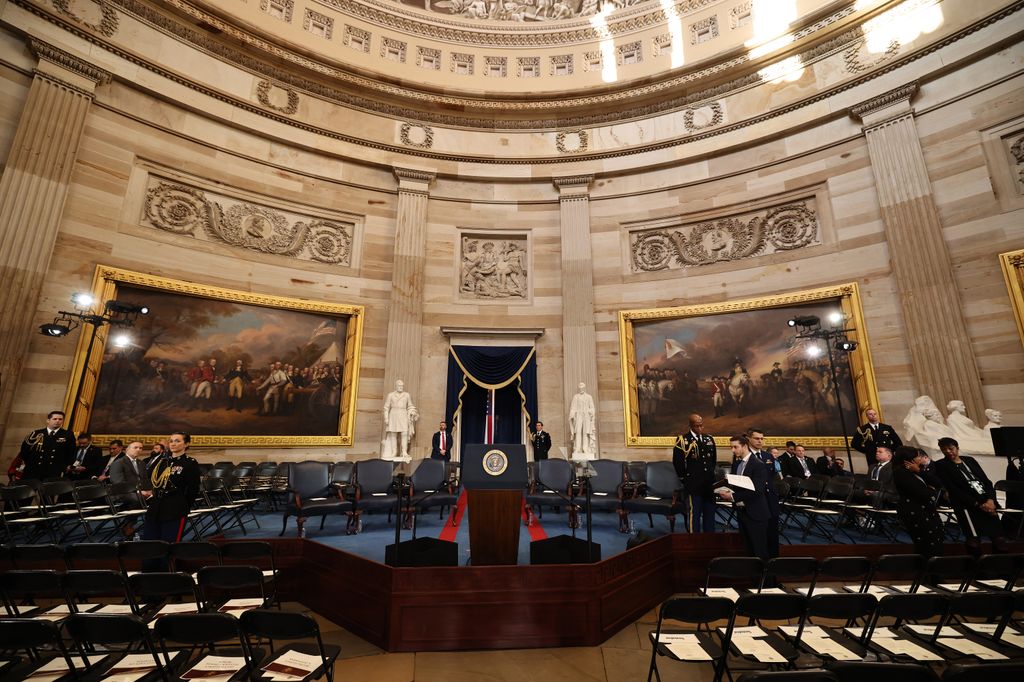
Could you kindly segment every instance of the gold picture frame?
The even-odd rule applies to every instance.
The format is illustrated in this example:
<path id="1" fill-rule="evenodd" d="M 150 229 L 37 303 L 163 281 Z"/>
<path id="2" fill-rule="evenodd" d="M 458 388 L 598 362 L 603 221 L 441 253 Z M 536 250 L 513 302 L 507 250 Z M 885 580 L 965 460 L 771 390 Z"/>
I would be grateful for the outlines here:
<path id="1" fill-rule="evenodd" d="M 619 311 L 620 358 L 626 445 L 632 447 L 670 447 L 675 444 L 676 433 L 645 434 L 641 432 L 641 411 L 638 393 L 637 326 L 652 322 L 689 320 L 756 311 L 779 310 L 775 317 L 816 304 L 838 303 L 846 321 L 847 338 L 858 344 L 857 349 L 849 354 L 849 370 L 855 408 L 846 406 L 855 423 L 846 422 L 847 435 L 786 433 L 769 428 L 766 441 L 769 446 L 782 445 L 790 439 L 812 448 L 843 447 L 857 425 L 857 419 L 867 407 L 878 407 L 878 396 L 858 284 L 853 282 L 822 288 L 727 302 L 665 308 Z M 742 420 L 742 426 L 763 426 L 757 414 L 751 414 Z M 716 445 L 723 447 L 728 446 L 730 432 L 716 434 Z M 705 430 L 713 433 L 713 426 L 705 414 Z M 692 385 L 699 388 L 704 378 L 694 378 Z M 716 370 L 698 364 L 701 371 L 712 372 Z M 750 333 L 755 336 L 760 333 L 755 327 Z M 665 356 L 669 357 L 669 346 L 666 342 Z M 714 318 L 716 323 L 729 318 Z M 673 418 L 685 420 L 685 414 Z M 683 432 L 685 424 L 675 431 Z M 671 352 L 677 352 L 674 345 Z"/>
<path id="2" fill-rule="evenodd" d="M 310 421 L 314 405 L 321 424 L 334 424 L 333 415 L 337 409 L 337 428 L 325 426 L 315 435 L 303 433 L 272 434 L 273 429 L 289 429 L 292 425 L 265 419 L 256 429 L 235 434 L 203 433 L 201 429 L 187 429 L 192 435 L 192 445 L 198 447 L 282 447 L 349 446 L 353 444 L 364 314 L 363 306 L 349 305 L 254 293 L 162 277 L 100 265 L 95 270 L 91 293 L 101 312 L 106 301 L 118 301 L 121 294 L 146 297 L 146 291 L 157 297 L 168 296 L 184 305 L 205 301 L 225 312 L 223 316 L 244 315 L 246 320 L 283 319 L 307 324 L 302 331 L 320 321 L 304 350 L 315 354 L 320 348 L 311 339 L 323 339 L 328 346 L 317 362 L 320 372 L 310 369 L 307 391 L 292 390 L 293 405 L 304 405 L 309 413 L 295 414 L 295 422 Z M 96 328 L 85 322 L 80 336 L 65 400 L 65 412 L 74 417 L 68 427 L 77 432 L 89 429 L 94 416 L 101 413 L 104 404 L 96 402 L 98 392 L 102 397 L 107 388 L 101 370 L 117 350 L 106 346 L 112 329 L 104 324 Z M 169 433 L 140 433 L 141 429 L 105 429 L 92 429 L 95 444 L 106 445 L 113 439 L 139 440 L 148 445 L 166 437 Z M 251 409 L 261 416 L 278 417 L 279 399 L 273 400 L 274 411 L 264 416 L 256 379 L 245 387 L 248 424 L 253 424 Z M 232 409 L 218 405 L 216 411 L 207 406 L 205 420 L 231 426 Z M 190 358 L 203 356 L 204 348 L 188 348 L 182 353 Z M 156 325 L 161 311 L 151 310 L 144 322 Z M 174 406 L 184 401 L 180 393 L 171 393 L 167 404 Z M 167 368 L 167 373 L 183 385 L 185 375 Z M 138 355 L 136 365 L 152 364 L 144 352 Z M 227 390 L 224 375 L 220 373 L 220 396 Z M 254 364 L 250 369 L 259 377 L 258 365 L 269 374 L 271 368 Z M 89 353 L 90 339 L 95 331 L 95 338 Z M 277 398 L 288 394 L 285 387 Z M 209 403 L 211 391 L 207 391 L 205 398 Z M 154 407 L 152 414 L 164 414 Z M 289 386 L 298 386 L 304 382 L 296 381 Z M 244 414 L 238 407 L 239 422 Z M 289 329 L 293 337 L 300 332 Z"/>
<path id="3" fill-rule="evenodd" d="M 1018 331 L 1022 344 L 1024 344 L 1024 249 L 999 254 L 999 258 Z"/>

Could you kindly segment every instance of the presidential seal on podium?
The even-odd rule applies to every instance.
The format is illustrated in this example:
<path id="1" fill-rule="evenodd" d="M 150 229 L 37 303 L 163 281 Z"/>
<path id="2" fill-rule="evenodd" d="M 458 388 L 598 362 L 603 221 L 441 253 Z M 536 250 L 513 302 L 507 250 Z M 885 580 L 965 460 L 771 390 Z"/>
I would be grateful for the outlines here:
<path id="1" fill-rule="evenodd" d="M 494 449 L 487 451 L 482 459 L 482 465 L 484 472 L 491 476 L 499 476 L 505 472 L 508 467 L 509 462 L 508 457 L 504 452 L 498 449 Z"/>

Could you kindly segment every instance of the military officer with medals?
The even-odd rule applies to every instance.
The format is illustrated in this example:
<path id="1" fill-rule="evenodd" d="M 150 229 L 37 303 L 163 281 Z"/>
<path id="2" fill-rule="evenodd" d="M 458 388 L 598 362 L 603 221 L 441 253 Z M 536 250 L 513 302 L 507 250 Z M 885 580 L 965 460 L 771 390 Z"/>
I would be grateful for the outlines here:
<path id="1" fill-rule="evenodd" d="M 548 457 L 548 453 L 551 447 L 551 439 L 550 434 L 544 431 L 543 422 L 537 421 L 535 425 L 535 431 L 530 434 L 530 439 L 533 445 L 535 461 L 546 460 Z"/>
<path id="2" fill-rule="evenodd" d="M 162 540 L 176 543 L 182 539 L 189 511 L 200 489 L 201 476 L 198 462 L 187 454 L 190 439 L 189 434 L 178 432 L 170 434 L 168 441 L 169 452 L 150 463 L 149 472 L 152 494 L 149 499 L 142 536 L 146 540 Z M 155 565 L 147 565 L 147 570 L 167 570 Z"/>
<path id="3" fill-rule="evenodd" d="M 64 412 L 56 410 L 48 413 L 46 426 L 31 432 L 21 445 L 20 456 L 25 463 L 22 479 L 58 480 L 75 460 L 76 441 L 73 434 L 62 427 L 65 417 Z"/>
<path id="4" fill-rule="evenodd" d="M 876 456 L 877 447 L 887 447 L 893 452 L 903 445 L 901 438 L 892 426 L 880 422 L 878 411 L 872 407 L 868 407 L 864 412 L 867 422 L 856 430 L 851 442 L 851 447 L 865 455 L 867 462 L 867 471 L 871 471 L 877 461 Z"/>
<path id="5" fill-rule="evenodd" d="M 686 503 L 688 532 L 715 532 L 716 499 L 713 489 L 716 479 L 717 449 L 713 438 L 703 433 L 704 424 L 702 415 L 692 413 L 689 417 L 689 431 L 685 434 L 678 436 L 673 451 L 673 465 L 686 490 Z"/>

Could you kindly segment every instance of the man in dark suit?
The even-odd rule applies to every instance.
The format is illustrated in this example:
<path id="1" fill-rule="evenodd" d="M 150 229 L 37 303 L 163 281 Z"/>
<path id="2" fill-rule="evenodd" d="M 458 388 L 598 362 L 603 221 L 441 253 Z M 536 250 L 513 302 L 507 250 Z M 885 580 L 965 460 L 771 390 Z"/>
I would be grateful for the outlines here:
<path id="1" fill-rule="evenodd" d="M 865 413 L 866 423 L 857 428 L 851 442 L 851 447 L 865 455 L 869 472 L 876 462 L 876 448 L 882 446 L 888 447 L 892 453 L 904 444 L 892 426 L 880 422 L 878 411 L 874 408 L 866 408 Z"/>
<path id="2" fill-rule="evenodd" d="M 62 428 L 65 417 L 63 411 L 51 411 L 47 416 L 47 423 L 45 427 L 35 430 L 28 435 L 21 445 L 20 456 L 25 463 L 23 479 L 55 480 L 60 478 L 75 460 L 75 439 L 71 432 Z"/>
<path id="3" fill-rule="evenodd" d="M 761 429 L 754 427 L 749 427 L 746 434 L 748 439 L 752 455 L 764 462 L 769 483 L 766 489 L 766 493 L 772 513 L 772 517 L 767 528 L 768 539 L 767 539 L 769 557 L 779 556 L 779 506 L 778 497 L 774 484 L 774 480 L 776 472 L 776 459 L 769 450 L 764 447 L 765 434 Z"/>
<path id="4" fill-rule="evenodd" d="M 140 460 L 143 444 L 139 441 L 133 441 L 128 444 L 124 454 L 109 464 L 109 480 L 111 484 L 127 483 L 138 489 L 143 490 L 144 497 L 149 495 L 150 482 L 146 478 L 146 469 Z M 134 495 L 125 495 L 120 497 L 119 501 L 134 505 L 138 504 L 138 497 Z"/>
<path id="5" fill-rule="evenodd" d="M 745 435 L 731 437 L 730 444 L 734 458 L 731 473 L 749 478 L 753 489 L 736 486 L 727 491 L 720 493 L 723 499 L 733 501 L 736 506 L 740 532 L 744 539 L 750 554 L 766 561 L 770 559 L 768 532 L 772 519 L 772 512 L 767 491 L 770 482 L 767 469 L 761 460 L 751 455 L 749 441 Z"/>
<path id="6" fill-rule="evenodd" d="M 533 445 L 534 453 L 534 461 L 546 460 L 548 457 L 548 453 L 551 447 L 551 438 L 549 433 L 545 432 L 543 422 L 537 421 L 535 425 L 535 431 L 530 434 L 530 439 Z"/>
<path id="7" fill-rule="evenodd" d="M 802 479 L 807 478 L 817 473 L 814 461 L 805 456 L 805 450 L 804 446 L 799 444 L 795 446 L 795 455 L 784 464 L 786 468 L 784 472 L 786 476 L 793 476 Z"/>
<path id="8" fill-rule="evenodd" d="M 442 420 L 439 424 L 439 431 L 432 436 L 431 459 L 440 459 L 446 461 L 450 461 L 450 456 L 452 444 L 451 434 L 447 431 L 446 422 Z"/>
<path id="9" fill-rule="evenodd" d="M 688 532 L 715 532 L 716 499 L 713 491 L 715 480 L 715 469 L 717 461 L 717 450 L 713 437 L 703 433 L 703 417 L 692 413 L 689 417 L 689 431 L 685 434 L 678 436 L 673 451 L 673 465 L 677 475 L 683 482 L 686 492 L 686 507 L 688 527 Z"/>
<path id="10" fill-rule="evenodd" d="M 823 474 L 831 477 L 839 474 L 834 448 L 828 447 L 823 449 L 823 454 L 818 457 L 815 465 L 816 469 L 816 473 Z"/>
<path id="11" fill-rule="evenodd" d="M 91 434 L 84 432 L 78 435 L 74 460 L 65 473 L 65 477 L 72 480 L 87 480 L 99 476 L 103 471 L 105 460 L 101 449 L 93 444 Z"/>

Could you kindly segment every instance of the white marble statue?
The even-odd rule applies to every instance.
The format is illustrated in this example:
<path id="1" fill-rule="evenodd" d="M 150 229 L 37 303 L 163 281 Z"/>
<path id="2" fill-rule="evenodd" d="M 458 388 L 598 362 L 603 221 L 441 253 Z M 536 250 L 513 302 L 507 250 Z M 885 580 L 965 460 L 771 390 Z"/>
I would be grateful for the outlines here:
<path id="1" fill-rule="evenodd" d="M 988 421 L 985 426 L 984 429 L 989 432 L 994 428 L 1001 428 L 1003 418 L 1002 414 L 999 410 L 991 409 L 985 409 L 985 415 Z"/>
<path id="2" fill-rule="evenodd" d="M 904 419 L 904 440 L 906 444 L 915 446 L 924 450 L 933 457 L 941 456 L 937 443 L 940 438 L 947 437 L 955 437 L 952 430 L 946 423 L 934 402 L 929 396 L 919 396 Z"/>
<path id="3" fill-rule="evenodd" d="M 947 424 L 952 430 L 961 450 L 971 454 L 994 454 L 994 449 L 991 440 L 990 432 L 978 427 L 966 414 L 965 404 L 959 400 L 951 400 L 947 405 Z"/>
<path id="4" fill-rule="evenodd" d="M 415 432 L 415 423 L 419 417 L 418 412 L 409 393 L 405 392 L 403 380 L 398 380 L 395 384 L 395 390 L 388 394 L 383 407 L 384 435 L 382 442 L 382 459 L 409 461 L 408 444 Z"/>
<path id="5" fill-rule="evenodd" d="M 586 387 L 584 383 L 579 383 L 577 392 L 572 399 L 569 414 L 569 424 L 573 442 L 573 457 L 581 456 L 593 458 L 596 454 L 596 447 L 595 406 L 592 396 L 586 392 Z"/>

